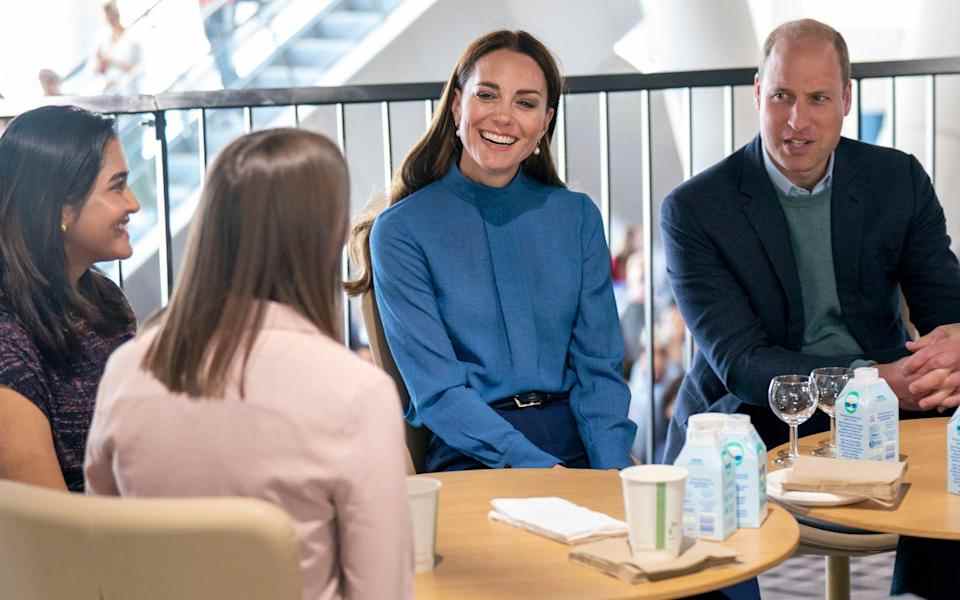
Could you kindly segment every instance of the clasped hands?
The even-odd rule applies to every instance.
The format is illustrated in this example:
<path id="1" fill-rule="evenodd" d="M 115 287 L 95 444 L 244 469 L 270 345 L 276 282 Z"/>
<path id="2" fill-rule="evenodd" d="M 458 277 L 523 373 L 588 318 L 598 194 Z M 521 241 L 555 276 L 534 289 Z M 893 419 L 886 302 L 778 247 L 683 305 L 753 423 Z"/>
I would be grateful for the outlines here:
<path id="1" fill-rule="evenodd" d="M 941 412 L 960 405 L 960 324 L 951 324 L 938 327 L 915 341 L 907 342 L 906 347 L 912 354 L 893 363 L 878 365 L 881 375 L 888 383 L 899 398 L 901 407 L 907 410 L 922 411 L 936 409 Z"/>

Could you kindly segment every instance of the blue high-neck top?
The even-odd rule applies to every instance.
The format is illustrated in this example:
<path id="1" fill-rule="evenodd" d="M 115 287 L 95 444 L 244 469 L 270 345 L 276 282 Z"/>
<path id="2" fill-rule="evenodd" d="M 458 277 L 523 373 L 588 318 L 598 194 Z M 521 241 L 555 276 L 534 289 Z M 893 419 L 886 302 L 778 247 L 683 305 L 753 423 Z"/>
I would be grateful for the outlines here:
<path id="1" fill-rule="evenodd" d="M 523 391 L 570 392 L 570 406 L 593 468 L 620 468 L 631 464 L 629 453 L 636 427 L 627 417 L 629 392 L 621 376 L 623 345 L 611 284 L 610 259 L 599 211 L 587 195 L 541 184 L 521 172 L 504 188 L 493 188 L 468 180 L 455 165 L 443 178 L 423 188 L 383 212 L 374 223 L 371 239 L 375 293 L 388 345 L 412 400 L 406 417 L 414 425 L 425 425 L 449 446 L 492 467 L 543 467 L 558 464 L 558 459 L 538 448 L 487 404 Z"/>

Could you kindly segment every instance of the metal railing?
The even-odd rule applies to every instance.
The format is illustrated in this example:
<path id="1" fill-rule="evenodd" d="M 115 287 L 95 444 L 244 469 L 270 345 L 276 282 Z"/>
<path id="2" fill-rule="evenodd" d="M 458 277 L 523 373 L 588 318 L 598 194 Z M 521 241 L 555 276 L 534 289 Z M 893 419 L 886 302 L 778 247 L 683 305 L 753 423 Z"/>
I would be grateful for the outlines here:
<path id="1" fill-rule="evenodd" d="M 245 131 L 253 128 L 253 111 L 269 107 L 292 107 L 294 125 L 300 126 L 302 107 L 330 106 L 335 108 L 336 139 L 346 156 L 351 122 L 345 108 L 354 105 L 379 106 L 381 148 L 384 165 L 377 186 L 386 190 L 393 170 L 397 148 L 391 120 L 391 110 L 402 103 L 421 103 L 425 127 L 442 90 L 441 82 L 400 84 L 168 93 L 155 96 L 47 99 L 62 103 L 73 103 L 102 112 L 123 115 L 151 115 L 158 145 L 156 204 L 162 233 L 159 254 L 160 305 L 165 304 L 174 285 L 173 235 L 170 216 L 169 158 L 166 133 L 167 117 L 172 111 L 199 110 L 200 130 L 197 160 L 206 168 L 211 153 L 207 144 L 206 124 L 209 111 L 224 109 L 243 109 Z M 755 68 L 641 74 L 594 75 L 567 78 L 554 139 L 559 174 L 565 179 L 570 173 L 570 101 L 575 97 L 594 96 L 598 118 L 595 133 L 600 143 L 600 205 L 609 241 L 614 205 L 612 198 L 611 132 L 616 129 L 609 111 L 611 98 L 621 93 L 639 93 L 636 109 L 642 129 L 635 145 L 639 151 L 635 164 L 642 172 L 642 188 L 637 200 L 641 205 L 645 299 L 642 345 L 647 350 L 655 348 L 655 247 L 654 215 L 659 199 L 655 192 L 652 94 L 673 89 L 681 95 L 686 129 L 680 145 L 685 145 L 682 178 L 694 176 L 693 151 L 702 134 L 694 125 L 694 92 L 702 88 L 721 88 L 723 108 L 723 153 L 730 154 L 735 148 L 736 89 L 753 85 Z M 921 78 L 926 93 L 927 167 L 932 177 L 936 176 L 938 80 L 960 74 L 960 57 L 853 64 L 855 122 L 858 138 L 863 124 L 863 83 L 869 80 L 886 79 L 890 81 L 889 115 L 893 146 L 897 143 L 897 117 L 903 107 L 897 101 L 897 82 L 909 78 Z M 648 373 L 643 389 L 651 401 L 645 455 L 653 457 L 655 409 L 654 394 L 654 352 L 648 350 L 640 366 Z M 31 106 L 0 102 L 0 116 L 11 116 Z M 345 333 L 349 339 L 350 305 L 344 302 Z M 693 349 L 691 335 L 686 334 L 686 367 Z M 364 151 L 374 155 L 373 147 Z M 349 272 L 344 258 L 344 273 Z"/>

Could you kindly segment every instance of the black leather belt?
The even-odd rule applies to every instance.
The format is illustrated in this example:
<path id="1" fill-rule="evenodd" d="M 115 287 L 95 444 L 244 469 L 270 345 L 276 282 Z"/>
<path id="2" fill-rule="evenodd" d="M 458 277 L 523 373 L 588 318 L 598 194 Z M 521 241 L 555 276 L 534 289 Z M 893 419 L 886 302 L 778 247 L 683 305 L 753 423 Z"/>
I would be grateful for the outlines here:
<path id="1" fill-rule="evenodd" d="M 496 400 L 490 404 L 491 408 L 502 410 L 518 409 L 535 407 L 539 407 L 545 404 L 556 401 L 565 400 L 569 398 L 569 392 L 549 392 L 531 391 L 517 394 Z"/>

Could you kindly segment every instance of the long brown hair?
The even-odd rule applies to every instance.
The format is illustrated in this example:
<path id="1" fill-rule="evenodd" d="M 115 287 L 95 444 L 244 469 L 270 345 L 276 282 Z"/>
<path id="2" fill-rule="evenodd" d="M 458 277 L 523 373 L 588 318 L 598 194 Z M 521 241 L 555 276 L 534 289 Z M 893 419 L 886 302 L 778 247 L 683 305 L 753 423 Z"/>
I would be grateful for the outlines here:
<path id="1" fill-rule="evenodd" d="M 200 211 L 192 227 L 184 270 L 167 310 L 155 319 L 160 328 L 141 364 L 170 390 L 192 396 L 223 397 L 232 365 L 242 350 L 244 370 L 263 323 L 266 300 L 290 306 L 329 337 L 339 337 L 340 259 L 347 230 L 349 184 L 346 164 L 336 145 L 324 136 L 304 130 L 284 128 L 251 133 L 234 141 L 224 149 L 212 166 L 202 194 Z M 238 389 L 243 396 L 243 376 Z"/>
<path id="2" fill-rule="evenodd" d="M 73 287 L 67 272 L 62 223 L 64 206 L 72 206 L 78 213 L 89 197 L 103 164 L 106 144 L 117 138 L 113 119 L 73 106 L 46 106 L 19 114 L 0 137 L 0 298 L 28 331 L 45 361 L 55 368 L 68 368 L 82 351 L 80 341 L 84 327 L 91 327 L 102 336 L 109 337 L 132 329 L 134 316 L 118 287 L 94 269 L 89 269 Z"/>
<path id="3" fill-rule="evenodd" d="M 462 90 L 480 59 L 491 52 L 506 49 L 528 56 L 536 62 L 542 71 L 547 85 L 547 108 L 552 109 L 556 115 L 563 86 L 563 80 L 556 62 L 548 49 L 538 40 L 527 32 L 502 30 L 487 34 L 473 41 L 462 54 L 444 88 L 439 104 L 427 131 L 408 153 L 401 166 L 395 173 L 385 202 L 370 208 L 361 215 L 351 229 L 350 255 L 357 270 L 357 277 L 344 285 L 350 295 L 361 295 L 372 288 L 372 268 L 369 244 L 369 236 L 376 216 L 384 209 L 395 204 L 407 196 L 443 177 L 460 157 L 462 146 L 456 132 L 457 126 L 453 119 L 452 109 L 457 90 Z M 549 124 L 547 133 L 539 142 L 539 153 L 530 155 L 521 166 L 527 175 L 547 185 L 562 187 L 566 186 L 556 172 L 550 148 L 556 121 L 554 117 Z"/>

